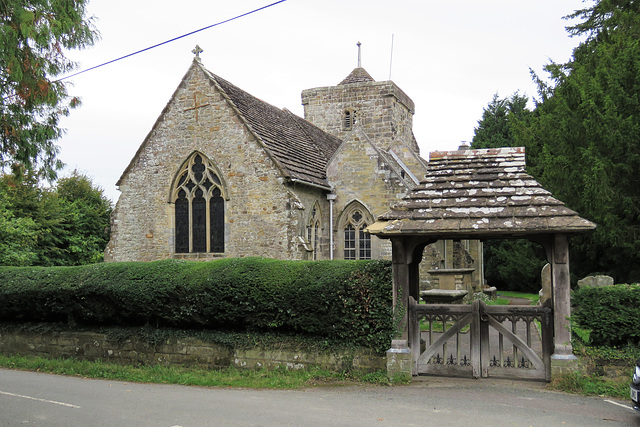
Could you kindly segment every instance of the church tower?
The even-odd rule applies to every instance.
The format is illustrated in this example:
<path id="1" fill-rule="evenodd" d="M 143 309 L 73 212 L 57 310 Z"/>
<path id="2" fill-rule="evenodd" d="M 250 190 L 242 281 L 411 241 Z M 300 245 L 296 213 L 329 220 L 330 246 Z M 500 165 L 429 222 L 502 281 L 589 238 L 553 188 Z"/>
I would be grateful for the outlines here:
<path id="1" fill-rule="evenodd" d="M 305 119 L 313 123 L 323 130 L 341 139 L 345 139 L 357 123 L 365 133 L 380 149 L 387 150 L 396 142 L 400 141 L 417 153 L 419 149 L 412 131 L 413 116 L 415 109 L 414 102 L 392 81 L 376 82 L 361 65 L 359 60 L 358 66 L 345 79 L 335 86 L 307 89 L 302 92 L 302 101 Z"/>

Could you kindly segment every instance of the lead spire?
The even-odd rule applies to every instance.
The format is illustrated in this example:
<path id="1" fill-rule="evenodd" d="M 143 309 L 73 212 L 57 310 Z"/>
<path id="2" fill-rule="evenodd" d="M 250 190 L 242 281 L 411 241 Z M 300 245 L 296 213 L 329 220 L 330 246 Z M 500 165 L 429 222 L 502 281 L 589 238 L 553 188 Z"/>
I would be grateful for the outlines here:
<path id="1" fill-rule="evenodd" d="M 361 43 L 359 42 L 357 42 L 358 50 L 358 59 L 357 68 L 361 68 Z"/>

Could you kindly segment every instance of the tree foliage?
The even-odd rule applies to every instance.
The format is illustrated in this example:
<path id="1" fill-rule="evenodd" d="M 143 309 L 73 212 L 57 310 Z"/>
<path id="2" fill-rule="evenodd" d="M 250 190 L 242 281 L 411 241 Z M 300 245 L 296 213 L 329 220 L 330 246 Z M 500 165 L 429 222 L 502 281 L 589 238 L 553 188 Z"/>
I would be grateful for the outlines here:
<path id="1" fill-rule="evenodd" d="M 607 41 L 609 34 L 623 32 L 628 36 L 637 37 L 638 33 L 634 23 L 635 19 L 640 12 L 640 3 L 636 0 L 602 0 L 592 1 L 593 5 L 587 8 L 578 10 L 567 17 L 572 19 L 576 18 L 582 21 L 566 28 L 571 35 L 587 35 L 587 42 L 583 44 L 577 49 L 587 48 L 594 43 L 598 43 L 602 41 Z"/>
<path id="2" fill-rule="evenodd" d="M 540 88 L 542 99 L 528 124 L 518 129 L 519 140 L 527 147 L 528 155 L 536 158 L 533 171 L 543 185 L 580 214 L 598 224 L 598 229 L 590 235 L 573 239 L 572 254 L 574 268 L 581 275 L 596 271 L 612 274 L 619 282 L 640 280 L 640 176 L 640 45 L 640 18 L 638 1 L 600 1 L 590 8 L 576 12 L 575 16 L 584 18 L 583 22 L 569 29 L 576 34 L 588 34 L 587 40 L 575 49 L 573 59 L 567 64 L 550 64 L 546 66 L 552 83 Z"/>
<path id="3" fill-rule="evenodd" d="M 67 217 L 65 224 L 68 232 L 66 236 L 67 261 L 65 265 L 78 265 L 102 261 L 104 249 L 109 240 L 109 225 L 112 208 L 110 200 L 106 197 L 101 189 L 94 187 L 90 179 L 86 176 L 75 171 L 71 176 L 60 179 L 57 183 L 56 194 L 62 204 Z"/>
<path id="4" fill-rule="evenodd" d="M 8 199 L 6 190 L 4 186 L 0 184 L 0 265 L 26 266 L 32 264 L 37 258 L 35 251 L 38 233 L 36 225 L 32 219 L 16 217 L 11 204 Z"/>
<path id="5" fill-rule="evenodd" d="M 39 265 L 44 266 L 67 265 L 79 265 L 102 261 L 103 252 L 109 239 L 109 226 L 112 207 L 109 199 L 104 196 L 102 189 L 94 187 L 90 179 L 75 170 L 70 176 L 60 179 L 54 187 L 44 187 L 32 173 L 18 178 L 12 175 L 5 175 L 0 180 L 5 207 L 5 223 L 12 221 L 20 228 L 15 228 L 14 232 L 22 231 L 23 241 L 31 243 L 19 245 L 22 250 L 17 252 L 15 241 L 10 239 L 8 234 L 2 234 L 2 222 L 0 222 L 0 265 Z M 2 257 L 3 252 L 15 255 Z M 0 203 L 0 213 L 3 207 Z"/>
<path id="6" fill-rule="evenodd" d="M 509 290 L 532 293 L 537 293 L 541 287 L 541 275 L 542 269 L 547 262 L 544 250 L 540 245 L 524 239 L 516 240 L 491 240 L 484 242 L 484 256 L 485 278 L 490 285 L 502 290 Z"/>
<path id="7" fill-rule="evenodd" d="M 640 342 L 640 286 L 621 284 L 620 285 L 601 287 L 582 287 L 574 291 L 572 295 L 572 319 L 579 327 L 589 331 L 589 344 L 596 346 L 619 346 L 630 344 L 637 346 Z"/>
<path id="8" fill-rule="evenodd" d="M 526 240 L 489 240 L 484 243 L 484 258 L 485 278 L 489 284 L 503 290 L 510 290 L 528 292 L 537 292 L 540 288 L 540 278 L 541 270 L 546 262 L 546 257 L 543 250 L 538 245 Z M 519 123 L 526 120 L 532 112 L 526 108 L 528 101 L 528 97 L 515 93 L 507 98 L 500 98 L 496 93 L 492 100 L 483 111 L 483 115 L 476 128 L 472 143 L 472 148 L 493 148 L 519 146 L 515 131 Z"/>
<path id="9" fill-rule="evenodd" d="M 516 142 L 514 134 L 514 127 L 516 122 L 527 116 L 531 112 L 526 108 L 528 101 L 528 97 L 515 93 L 508 98 L 499 98 L 498 94 L 494 94 L 493 99 L 483 111 L 482 118 L 475 129 L 474 136 L 472 140 L 472 148 L 493 148 L 515 146 Z"/>
<path id="10" fill-rule="evenodd" d="M 480 147 L 495 140 L 506 145 L 525 146 L 527 151 L 527 171 L 555 196 L 584 217 L 599 225 L 595 232 L 571 239 L 572 270 L 579 277 L 595 272 L 611 274 L 619 282 L 640 281 L 640 105 L 640 2 L 631 0 L 601 0 L 569 17 L 581 19 L 579 23 L 567 28 L 571 34 L 586 36 L 585 40 L 574 50 L 572 60 L 565 64 L 550 63 L 544 67 L 549 76 L 547 80 L 533 74 L 539 88 L 535 111 L 507 120 L 504 113 L 508 100 L 493 100 L 483 115 L 473 146 Z M 497 136 L 487 137 L 478 132 L 494 122 L 502 125 L 490 127 Z M 505 128 L 513 138 L 505 138 Z"/>
<path id="11" fill-rule="evenodd" d="M 64 56 L 64 49 L 83 48 L 92 44 L 96 35 L 89 19 L 85 18 L 85 7 L 88 0 L 1 0 L 0 5 L 0 96 L 0 169 L 13 168 L 39 169 L 47 178 L 53 179 L 61 164 L 56 158 L 59 149 L 54 143 L 63 132 L 58 126 L 60 117 L 68 114 L 70 109 L 78 104 L 78 98 L 69 99 L 64 82 L 53 79 L 74 68 L 75 64 Z"/>

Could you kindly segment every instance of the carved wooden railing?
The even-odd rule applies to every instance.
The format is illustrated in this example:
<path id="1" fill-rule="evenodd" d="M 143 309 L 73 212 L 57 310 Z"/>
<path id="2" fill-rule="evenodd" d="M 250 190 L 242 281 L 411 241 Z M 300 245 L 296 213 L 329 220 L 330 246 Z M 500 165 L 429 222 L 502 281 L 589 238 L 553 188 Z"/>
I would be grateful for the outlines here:
<path id="1" fill-rule="evenodd" d="M 550 308 L 539 306 L 487 306 L 483 301 L 474 301 L 471 305 L 431 304 L 419 304 L 412 298 L 409 304 L 410 330 L 410 344 L 412 349 L 422 349 L 414 352 L 414 374 L 423 373 L 441 375 L 469 375 L 476 377 L 501 376 L 550 380 L 550 362 L 553 328 Z M 424 331 L 419 330 L 422 323 Z M 425 342 L 424 350 L 420 347 Z"/>

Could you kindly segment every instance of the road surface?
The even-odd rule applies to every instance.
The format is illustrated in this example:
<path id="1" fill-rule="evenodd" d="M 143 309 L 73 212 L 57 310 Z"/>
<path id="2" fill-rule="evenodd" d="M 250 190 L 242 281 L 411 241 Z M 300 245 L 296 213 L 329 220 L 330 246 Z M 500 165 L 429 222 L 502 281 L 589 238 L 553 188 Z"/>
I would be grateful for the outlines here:
<path id="1" fill-rule="evenodd" d="M 422 377 L 411 385 L 394 387 L 355 386 L 339 387 L 320 387 L 294 391 L 188 387 L 172 385 L 142 384 L 77 378 L 0 369 L 0 427 L 27 426 L 137 426 L 169 427 L 220 426 L 524 426 L 640 426 L 640 417 L 629 407 L 629 402 L 569 395 L 545 390 L 545 383 L 486 379 L 481 380 Z"/>

